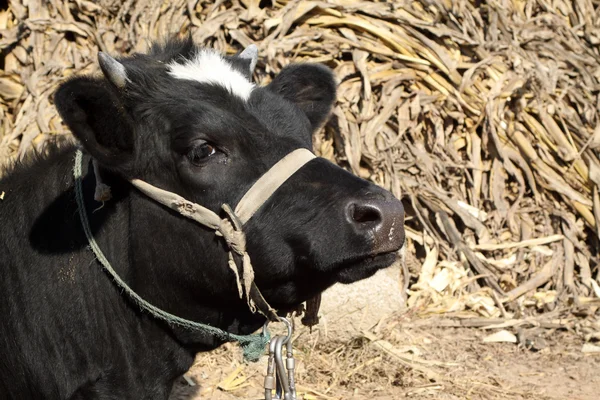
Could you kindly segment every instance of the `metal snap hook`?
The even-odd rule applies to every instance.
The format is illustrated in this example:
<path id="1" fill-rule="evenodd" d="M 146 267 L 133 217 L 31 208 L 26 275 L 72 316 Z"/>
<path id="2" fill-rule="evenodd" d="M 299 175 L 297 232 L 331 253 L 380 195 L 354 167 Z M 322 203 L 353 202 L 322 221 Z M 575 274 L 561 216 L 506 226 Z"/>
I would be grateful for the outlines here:
<path id="1" fill-rule="evenodd" d="M 269 345 L 269 358 L 264 387 L 265 391 L 265 400 L 297 400 L 294 375 L 295 367 L 295 361 L 293 357 L 292 347 L 293 325 L 287 318 L 279 317 L 279 321 L 285 324 L 287 329 L 287 335 L 279 335 L 272 338 Z M 265 332 L 268 322 L 262 327 Z M 284 361 L 284 346 L 286 352 Z M 273 396 L 273 389 L 275 389 L 275 396 Z"/>
<path id="2" fill-rule="evenodd" d="M 287 329 L 287 334 L 285 342 L 282 344 L 287 344 L 291 339 L 293 335 L 293 325 L 287 318 L 283 317 L 279 317 L 279 321 L 284 323 L 286 325 Z"/>
<path id="3" fill-rule="evenodd" d="M 281 350 L 284 346 L 285 336 L 277 336 L 273 338 L 272 337 L 269 348 L 269 357 L 267 370 L 267 374 L 265 377 L 264 390 L 265 388 L 265 400 L 287 400 L 290 389 L 288 378 L 285 373 L 285 367 L 281 355 Z M 275 397 L 273 397 L 272 389 L 275 389 Z"/>

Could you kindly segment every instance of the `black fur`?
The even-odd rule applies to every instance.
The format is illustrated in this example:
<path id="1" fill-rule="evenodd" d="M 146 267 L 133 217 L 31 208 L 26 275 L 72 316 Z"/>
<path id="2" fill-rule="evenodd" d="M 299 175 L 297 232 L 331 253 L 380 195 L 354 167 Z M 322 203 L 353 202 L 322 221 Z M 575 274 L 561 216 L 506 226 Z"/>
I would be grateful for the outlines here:
<path id="1" fill-rule="evenodd" d="M 77 77 L 61 85 L 55 98 L 59 113 L 86 150 L 84 188 L 86 208 L 96 240 L 122 278 L 145 299 L 171 313 L 238 333 L 250 333 L 260 327 L 264 319 L 251 313 L 239 297 L 223 243 L 214 233 L 150 200 L 132 188 L 128 181 L 137 177 L 217 211 L 224 202 L 234 206 L 253 183 L 275 163 L 295 148 L 312 148 L 311 134 L 328 116 L 336 94 L 332 73 L 324 67 L 307 64 L 285 68 L 269 86 L 256 88 L 246 103 L 219 86 L 174 78 L 167 73 L 167 62 L 193 57 L 196 48 L 190 40 L 172 40 L 163 45 L 155 45 L 149 53 L 121 59 L 129 79 L 125 89 L 114 88 L 103 78 Z M 16 167 L 0 184 L 6 196 L 0 203 L 0 291 L 4 297 L 0 305 L 0 399 L 167 399 L 173 381 L 190 367 L 195 353 L 223 344 L 211 337 L 171 327 L 141 312 L 121 293 L 90 252 L 77 215 L 72 174 L 74 147 L 66 146 L 31 164 Z M 401 203 L 382 189 L 322 159 L 310 161 L 275 193 L 245 227 L 257 285 L 271 304 L 285 313 L 338 281 L 347 282 L 362 279 L 391 264 L 403 240 L 402 228 L 391 237 L 377 226 L 380 216 L 354 210 L 369 202 L 385 203 L 385 209 L 401 214 Z M 114 198 L 101 208 L 93 199 L 95 179 L 91 170 L 90 155 L 99 161 L 105 181 L 111 186 Z M 194 156 L 208 142 L 216 152 L 200 162 Z M 394 243 L 380 245 L 384 238 Z"/>

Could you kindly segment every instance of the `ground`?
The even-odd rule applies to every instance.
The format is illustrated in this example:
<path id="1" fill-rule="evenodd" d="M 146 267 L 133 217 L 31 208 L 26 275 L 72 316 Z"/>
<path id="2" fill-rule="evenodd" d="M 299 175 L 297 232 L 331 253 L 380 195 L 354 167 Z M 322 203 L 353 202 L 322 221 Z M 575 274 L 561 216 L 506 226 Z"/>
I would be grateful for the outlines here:
<path id="1" fill-rule="evenodd" d="M 441 399 L 551 399 L 588 400 L 597 399 L 600 391 L 600 353 L 583 353 L 584 338 L 571 332 L 552 330 L 538 330 L 535 337 L 536 349 L 527 349 L 515 343 L 484 343 L 482 339 L 495 331 L 472 328 L 411 327 L 411 323 L 387 322 L 386 328 L 377 327 L 347 339 L 325 338 L 323 332 L 315 329 L 312 334 L 301 328 L 297 342 L 297 352 L 300 363 L 297 377 L 300 387 L 301 399 Z M 188 375 L 191 385 L 182 378 L 176 385 L 171 400 L 196 399 L 228 400 L 233 399 L 264 399 L 261 388 L 266 364 L 264 360 L 255 365 L 243 365 L 236 346 L 228 346 L 212 353 L 200 355 Z M 379 331 L 385 339 L 377 341 Z"/>

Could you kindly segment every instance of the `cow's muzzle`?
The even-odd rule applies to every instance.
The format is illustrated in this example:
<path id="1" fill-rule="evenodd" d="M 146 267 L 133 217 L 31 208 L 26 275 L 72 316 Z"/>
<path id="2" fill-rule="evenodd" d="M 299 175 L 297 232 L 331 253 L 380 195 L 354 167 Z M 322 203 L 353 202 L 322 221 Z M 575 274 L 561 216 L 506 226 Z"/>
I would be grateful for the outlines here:
<path id="1" fill-rule="evenodd" d="M 377 255 L 385 253 L 394 252 L 400 250 L 404 243 L 405 236 L 404 229 L 404 210 L 402 202 L 393 197 L 387 196 L 383 198 L 352 199 L 345 208 L 345 216 L 346 220 L 352 227 L 355 233 L 363 237 L 368 241 L 372 243 L 372 255 Z"/>

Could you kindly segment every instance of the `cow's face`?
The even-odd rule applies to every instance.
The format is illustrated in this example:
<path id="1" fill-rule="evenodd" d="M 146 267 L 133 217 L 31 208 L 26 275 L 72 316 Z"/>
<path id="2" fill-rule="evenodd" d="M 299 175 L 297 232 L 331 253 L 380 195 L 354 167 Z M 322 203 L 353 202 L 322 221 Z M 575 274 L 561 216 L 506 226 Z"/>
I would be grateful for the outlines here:
<path id="1" fill-rule="evenodd" d="M 190 41 L 172 41 L 146 55 L 138 55 L 118 61 L 104 59 L 102 66 L 107 79 L 76 78 L 63 85 L 56 95 L 56 104 L 65 121 L 87 150 L 102 166 L 128 179 L 139 178 L 218 212 L 223 202 L 235 206 L 252 184 L 280 159 L 297 148 L 312 149 L 312 134 L 327 118 L 335 98 L 335 85 L 331 72 L 324 67 L 308 64 L 294 65 L 283 69 L 268 86 L 258 87 L 251 82 L 251 72 L 255 59 L 246 55 L 226 58 L 210 50 L 197 49 Z M 284 183 L 246 224 L 247 246 L 256 274 L 256 283 L 271 304 L 279 309 L 288 309 L 317 294 L 336 282 L 350 283 L 370 276 L 380 269 L 392 265 L 404 241 L 402 204 L 388 192 L 318 157 L 309 162 Z M 180 218 L 169 213 L 165 218 Z M 192 252 L 195 246 L 185 246 Z"/>

